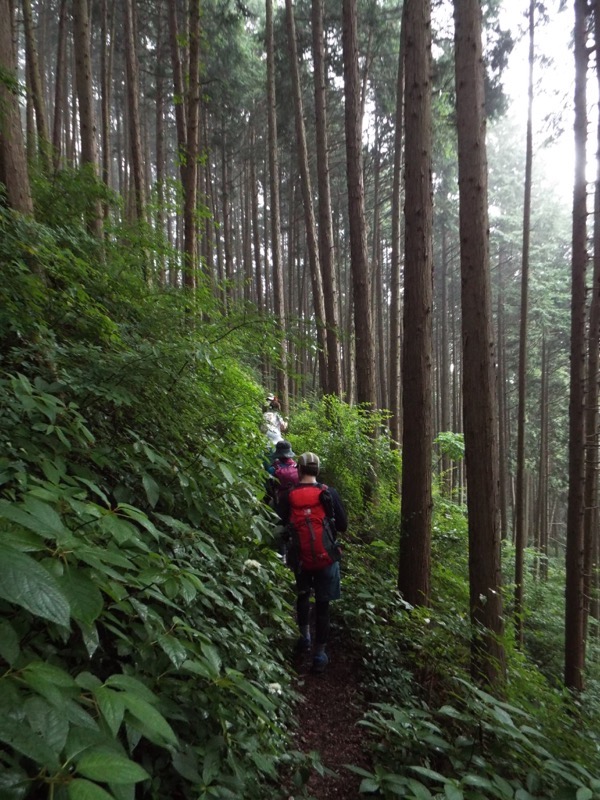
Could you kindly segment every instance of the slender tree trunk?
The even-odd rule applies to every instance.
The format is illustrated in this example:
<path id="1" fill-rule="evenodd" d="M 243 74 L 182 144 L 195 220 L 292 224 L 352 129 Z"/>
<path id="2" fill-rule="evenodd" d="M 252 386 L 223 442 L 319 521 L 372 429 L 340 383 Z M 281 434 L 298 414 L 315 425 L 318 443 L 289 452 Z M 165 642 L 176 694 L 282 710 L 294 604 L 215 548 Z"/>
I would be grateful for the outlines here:
<path id="1" fill-rule="evenodd" d="M 396 92 L 396 110 L 394 136 L 394 152 L 392 197 L 391 204 L 392 222 L 390 300 L 389 348 L 390 362 L 389 386 L 391 419 L 390 425 L 392 444 L 399 445 L 402 437 L 402 407 L 400 381 L 401 367 L 402 335 L 401 300 L 401 223 L 402 205 L 401 200 L 404 87 L 405 20 L 407 4 L 404 2 L 402 11 Z"/>
<path id="2" fill-rule="evenodd" d="M 407 0 L 405 60 L 408 114 L 406 119 L 405 226 L 404 336 L 402 385 L 403 389 L 403 461 L 411 467 L 402 471 L 400 554 L 398 589 L 411 605 L 428 605 L 430 589 L 430 556 L 432 493 L 432 286 L 433 280 L 431 150 L 432 134 L 431 101 L 431 0 Z"/>
<path id="3" fill-rule="evenodd" d="M 593 274 L 588 335 L 587 389 L 585 431 L 586 443 L 584 505 L 585 510 L 584 523 L 584 648 L 587 638 L 587 627 L 593 583 L 594 557 L 597 547 L 595 541 L 598 535 L 596 526 L 598 497 L 597 490 L 599 463 L 599 436 L 598 423 L 600 332 L 600 159 L 597 157 L 594 202 L 594 226 L 593 231 L 594 241 Z M 595 50 L 597 59 L 596 78 L 600 88 L 600 0 L 595 0 L 594 9 Z M 600 120 L 598 120 L 596 135 L 597 156 L 600 156 Z"/>
<path id="4" fill-rule="evenodd" d="M 73 0 L 73 21 L 74 25 L 73 36 L 77 45 L 75 49 L 75 63 L 77 94 L 78 99 L 81 145 L 81 163 L 90 169 L 92 174 L 97 178 L 98 162 L 96 135 L 96 125 L 93 101 L 90 25 L 87 0 Z M 102 238 L 102 212 L 99 201 L 95 201 L 88 212 L 88 226 L 95 236 Z"/>
<path id="5" fill-rule="evenodd" d="M 286 15 L 289 52 L 294 101 L 298 165 L 300 174 L 306 232 L 306 239 L 312 286 L 313 302 L 319 349 L 319 367 L 321 387 L 324 394 L 328 393 L 327 380 L 327 345 L 325 333 L 325 320 L 326 320 L 321 271 L 319 260 L 316 226 L 314 214 L 304 118 L 303 104 L 298 61 L 294 14 L 292 0 L 286 0 Z"/>
<path id="6" fill-rule="evenodd" d="M 61 0 L 59 12 L 55 86 L 52 146 L 53 154 L 53 168 L 56 173 L 60 167 L 62 148 L 62 126 L 65 109 L 66 60 L 67 26 L 67 0 Z"/>
<path id="7" fill-rule="evenodd" d="M 138 62 L 134 30 L 133 7 L 132 0 L 125 0 L 123 7 L 125 22 L 125 56 L 126 64 L 129 134 L 135 201 L 136 219 L 141 222 L 145 219 L 146 196 L 141 137 L 141 128 L 139 106 L 140 91 Z"/>
<path id="8" fill-rule="evenodd" d="M 31 194 L 18 98 L 16 91 L 12 91 L 4 80 L 0 80 L 0 107 L 2 111 L 0 118 L 0 179 L 6 188 L 8 204 L 15 210 L 27 215 L 33 215 L 33 204 Z M 6 75 L 14 78 L 16 86 L 17 76 L 16 54 L 13 45 L 14 13 L 10 0 L 0 0 L 0 67 Z"/>
<path id="9" fill-rule="evenodd" d="M 37 134 L 37 148 L 41 165 L 47 175 L 50 171 L 50 144 L 42 81 L 40 70 L 37 46 L 34 31 L 30 0 L 22 0 L 23 20 L 24 25 L 27 68 L 30 84 L 32 101 L 35 112 L 35 118 Z"/>
<path id="10" fill-rule="evenodd" d="M 350 238 L 350 246 L 354 315 L 357 401 L 376 407 L 375 374 L 375 354 L 371 308 L 371 287 L 369 278 L 364 200 L 362 141 L 362 125 L 358 60 L 357 25 L 357 0 L 343 0 L 343 39 L 346 157 Z"/>
<path id="11" fill-rule="evenodd" d="M 575 0 L 575 97 L 574 101 L 575 169 L 573 200 L 571 333 L 569 424 L 569 481 L 567 523 L 565 639 L 565 685 L 576 690 L 583 689 L 584 651 L 584 598 L 583 594 L 584 544 L 584 521 L 585 433 L 584 428 L 585 412 L 585 368 L 586 268 L 587 262 L 586 239 L 587 234 L 586 181 L 586 148 L 587 134 L 586 79 L 588 57 L 586 45 L 587 0 Z"/>
<path id="12" fill-rule="evenodd" d="M 194 288 L 196 284 L 197 258 L 197 229 L 196 216 L 197 194 L 197 178 L 199 147 L 200 74 L 200 0 L 191 0 L 189 10 L 189 40 L 188 87 L 186 109 L 186 142 L 185 159 L 182 169 L 182 176 L 184 199 L 184 285 L 188 288 Z"/>
<path id="13" fill-rule="evenodd" d="M 463 405 L 468 493 L 470 613 L 472 626 L 471 669 L 474 678 L 493 687 L 504 681 L 505 658 L 502 642 L 503 624 L 501 585 L 498 444 L 498 424 L 489 266 L 489 231 L 487 201 L 487 167 L 485 137 L 484 73 L 481 33 L 481 7 L 478 0 L 454 0 L 456 91 L 458 134 L 461 261 L 463 366 Z"/>
<path id="14" fill-rule="evenodd" d="M 507 434 L 506 383 L 506 351 L 504 331 L 504 297 L 503 274 L 503 254 L 501 249 L 499 253 L 498 266 L 498 287 L 497 310 L 498 342 L 498 382 L 499 435 L 500 481 L 499 496 L 500 502 L 501 540 L 507 539 L 508 533 L 507 486 L 508 482 L 507 467 L 508 438 Z"/>
<path id="15" fill-rule="evenodd" d="M 312 24 L 314 75 L 315 114 L 317 169 L 319 204 L 319 258 L 322 275 L 326 320 L 327 356 L 327 391 L 340 397 L 342 393 L 342 382 L 339 341 L 338 290 L 335 267 L 331 197 L 329 171 L 326 88 L 325 43 L 323 17 L 324 0 L 312 0 Z"/>
<path id="16" fill-rule="evenodd" d="M 277 375 L 277 391 L 283 410 L 287 414 L 289 403 L 287 368 L 287 345 L 285 337 L 286 324 L 281 256 L 279 173 L 279 163 L 277 139 L 276 97 L 275 90 L 275 61 L 272 0 L 266 0 L 266 36 L 268 115 L 268 156 L 269 164 L 271 237 L 270 238 L 275 314 L 280 328 L 280 363 Z"/>
<path id="17" fill-rule="evenodd" d="M 524 197 L 522 254 L 521 285 L 521 301 L 518 380 L 518 418 L 515 526 L 515 598 L 514 619 L 517 646 L 523 647 L 524 550 L 527 545 L 527 530 L 524 503 L 525 477 L 525 425 L 527 386 L 527 353 L 529 254 L 533 149 L 532 140 L 534 43 L 534 28 L 535 0 L 530 0 L 529 13 L 529 47 L 528 102 Z"/>

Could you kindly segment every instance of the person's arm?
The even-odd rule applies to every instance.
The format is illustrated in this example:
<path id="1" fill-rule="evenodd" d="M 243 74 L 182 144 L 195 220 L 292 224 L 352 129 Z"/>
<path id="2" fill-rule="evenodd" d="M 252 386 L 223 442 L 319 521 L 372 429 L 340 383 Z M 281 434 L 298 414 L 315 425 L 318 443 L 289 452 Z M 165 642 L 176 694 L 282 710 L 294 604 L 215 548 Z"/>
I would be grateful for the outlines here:
<path id="1" fill-rule="evenodd" d="M 348 521 L 346 512 L 339 495 L 335 489 L 330 488 L 329 491 L 331 495 L 335 522 L 336 531 L 340 533 L 347 531 L 348 525 Z"/>
<path id="2" fill-rule="evenodd" d="M 290 506 L 289 501 L 288 492 L 283 492 L 279 499 L 275 510 L 279 516 L 283 525 L 287 525 L 289 521 L 290 513 Z"/>

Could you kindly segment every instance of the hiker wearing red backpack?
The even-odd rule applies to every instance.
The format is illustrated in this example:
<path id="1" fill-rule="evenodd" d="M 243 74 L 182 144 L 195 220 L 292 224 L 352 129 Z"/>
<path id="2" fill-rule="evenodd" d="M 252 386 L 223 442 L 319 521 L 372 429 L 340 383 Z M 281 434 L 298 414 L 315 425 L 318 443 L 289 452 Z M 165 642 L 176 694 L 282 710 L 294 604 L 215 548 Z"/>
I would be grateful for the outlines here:
<path id="1" fill-rule="evenodd" d="M 278 512 L 289 533 L 287 563 L 295 572 L 297 599 L 297 618 L 300 634 L 296 647 L 298 652 L 309 652 L 312 647 L 309 619 L 311 590 L 315 595 L 315 646 L 313 656 L 312 672 L 322 673 L 329 661 L 325 651 L 329 636 L 330 618 L 330 602 L 340 598 L 340 562 L 341 553 L 337 540 L 337 534 L 347 531 L 347 515 L 337 491 L 318 481 L 320 461 L 316 454 L 307 451 L 298 458 L 299 483 L 280 498 Z"/>
<path id="2" fill-rule="evenodd" d="M 268 468 L 268 472 L 271 477 L 268 484 L 267 491 L 268 496 L 272 505 L 277 508 L 283 495 L 299 482 L 298 466 L 294 459 L 295 455 L 289 442 L 283 439 L 276 444 L 273 461 Z"/>

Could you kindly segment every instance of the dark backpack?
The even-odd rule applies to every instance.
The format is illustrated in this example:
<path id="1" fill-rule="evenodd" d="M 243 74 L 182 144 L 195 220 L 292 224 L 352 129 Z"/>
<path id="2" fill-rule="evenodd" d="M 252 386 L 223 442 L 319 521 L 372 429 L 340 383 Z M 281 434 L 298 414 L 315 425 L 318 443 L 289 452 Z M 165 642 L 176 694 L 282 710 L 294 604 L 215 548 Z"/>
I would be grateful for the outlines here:
<path id="1" fill-rule="evenodd" d="M 330 494 L 325 484 L 300 484 L 290 490 L 288 497 L 290 510 L 289 525 L 289 544 L 287 554 L 287 565 L 295 571 L 302 569 L 310 571 L 317 571 L 325 568 L 340 559 L 340 550 L 335 541 L 335 527 L 333 519 L 333 507 Z"/>
<path id="2" fill-rule="evenodd" d="M 298 484 L 299 479 L 297 463 L 292 459 L 288 459 L 284 461 L 277 459 L 273 462 L 274 471 L 273 476 L 277 479 L 276 496 L 278 499 L 282 494 Z"/>

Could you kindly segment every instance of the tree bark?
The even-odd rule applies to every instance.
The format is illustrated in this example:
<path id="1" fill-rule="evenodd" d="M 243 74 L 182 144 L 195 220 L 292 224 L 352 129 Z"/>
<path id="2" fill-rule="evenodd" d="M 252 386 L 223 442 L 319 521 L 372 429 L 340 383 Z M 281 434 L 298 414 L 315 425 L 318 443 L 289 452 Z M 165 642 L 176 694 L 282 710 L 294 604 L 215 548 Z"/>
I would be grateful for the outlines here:
<path id="1" fill-rule="evenodd" d="M 534 28 L 535 0 L 530 0 L 529 14 L 528 107 L 526 138 L 526 149 L 524 195 L 521 284 L 521 303 L 519 345 L 518 388 L 517 461 L 516 484 L 515 527 L 515 574 L 514 621 L 517 646 L 522 647 L 523 643 L 524 553 L 528 538 L 524 503 L 525 481 L 525 427 L 527 384 L 528 289 L 529 281 L 529 256 L 533 149 L 532 140 L 534 43 Z"/>
<path id="2" fill-rule="evenodd" d="M 78 44 L 75 50 L 75 66 L 81 142 L 81 164 L 89 168 L 93 176 L 97 178 L 98 158 L 96 136 L 96 125 L 93 102 L 90 25 L 87 0 L 73 0 L 74 41 Z M 87 222 L 90 230 L 97 238 L 102 238 L 102 213 L 99 201 L 94 201 L 87 213 L 88 217 Z"/>
<path id="3" fill-rule="evenodd" d="M 356 377 L 356 394 L 358 403 L 376 407 L 375 372 L 375 355 L 371 306 L 371 286 L 369 276 L 364 201 L 361 102 L 358 62 L 357 24 L 357 0 L 343 0 L 343 39 L 346 159 L 350 237 L 350 249 L 354 319 Z"/>
<path id="4" fill-rule="evenodd" d="M 275 59 L 272 0 L 266 0 L 266 37 L 267 71 L 268 121 L 268 146 L 271 232 L 270 240 L 275 314 L 280 330 L 280 363 L 277 373 L 277 392 L 285 414 L 288 410 L 289 400 L 287 369 L 287 343 L 285 337 L 286 320 L 285 312 L 281 255 L 279 169 L 275 83 Z"/>
<path id="5" fill-rule="evenodd" d="M 139 104 L 140 93 L 138 60 L 136 49 L 136 39 L 134 31 L 134 15 L 132 0 L 125 0 L 123 7 L 125 27 L 125 51 L 128 107 L 129 137 L 135 198 L 135 210 L 137 220 L 141 222 L 145 219 L 146 193 L 142 149 Z"/>
<path id="6" fill-rule="evenodd" d="M 286 0 L 286 16 L 291 73 L 293 89 L 298 165 L 302 192 L 306 240 L 312 287 L 313 304 L 319 349 L 319 370 L 321 386 L 324 395 L 328 392 L 327 381 L 328 377 L 327 364 L 327 343 L 325 333 L 325 310 L 322 279 L 319 258 L 308 157 L 301 86 L 298 59 L 294 14 L 292 0 Z"/>
<path id="7" fill-rule="evenodd" d="M 390 361 L 389 387 L 391 416 L 390 423 L 392 446 L 399 446 L 402 436 L 402 407 L 400 383 L 402 340 L 401 297 L 401 223 L 402 205 L 401 201 L 402 185 L 402 164 L 404 93 L 405 20 L 407 4 L 404 2 L 402 11 L 396 92 L 396 109 L 394 135 L 394 152 L 391 208 L 392 220 L 390 299 L 389 349 Z"/>
<path id="8" fill-rule="evenodd" d="M 586 79 L 588 56 L 586 46 L 586 0 L 575 0 L 575 24 L 574 35 L 575 57 L 575 91 L 574 104 L 575 168 L 573 198 L 572 239 L 572 281 L 570 355 L 569 443 L 569 480 L 567 522 L 566 568 L 565 647 L 565 685 L 575 690 L 583 690 L 584 650 L 584 607 L 583 584 L 584 515 L 585 441 L 585 364 L 586 272 L 587 260 L 586 239 L 587 235 L 586 178 L 586 148 L 587 134 Z"/>
<path id="9" fill-rule="evenodd" d="M 339 340 L 338 288 L 335 267 L 335 258 L 329 169 L 326 90 L 327 85 L 325 59 L 325 44 L 323 14 L 324 0 L 312 0 L 312 44 L 314 67 L 315 119 L 319 215 L 319 258 L 322 276 L 326 319 L 327 357 L 327 392 L 342 397 L 342 381 Z"/>
<path id="10" fill-rule="evenodd" d="M 27 215 L 33 215 L 33 207 L 28 172 L 17 90 L 17 76 L 16 55 L 13 44 L 14 20 L 14 12 L 10 0 L 0 0 L 0 63 L 0 67 L 6 75 L 14 79 L 14 87 L 8 86 L 6 80 L 0 80 L 0 105 L 2 112 L 0 119 L 0 179 L 6 187 L 8 205 L 15 210 Z"/>
<path id="11" fill-rule="evenodd" d="M 42 81 L 39 63 L 38 52 L 34 30 L 30 0 L 22 0 L 23 20 L 24 25 L 27 68 L 31 91 L 31 99 L 33 104 L 37 134 L 37 150 L 42 168 L 49 175 L 51 165 L 50 160 L 50 144 Z"/>
<path id="12" fill-rule="evenodd" d="M 472 627 L 471 654 L 471 671 L 474 679 L 496 687 L 504 680 L 505 656 L 501 639 L 503 631 L 500 554 L 499 478 L 498 453 L 498 423 L 489 265 L 489 239 L 485 129 L 484 71 L 481 32 L 481 8 L 478 0 L 454 0 L 456 93 L 458 136 L 462 303 L 463 377 L 463 411 L 465 435 L 469 545 L 470 612 Z"/>
<path id="13" fill-rule="evenodd" d="M 432 297 L 433 288 L 431 148 L 432 138 L 431 95 L 431 0 L 407 0 L 405 65 L 407 86 L 405 133 L 406 138 L 405 219 L 404 341 L 402 360 L 403 412 L 403 431 L 402 450 L 404 463 L 411 467 L 402 471 L 400 554 L 398 589 L 411 605 L 428 605 L 430 590 L 430 556 L 432 493 Z"/>

